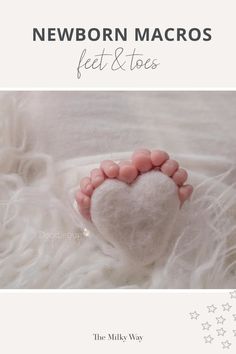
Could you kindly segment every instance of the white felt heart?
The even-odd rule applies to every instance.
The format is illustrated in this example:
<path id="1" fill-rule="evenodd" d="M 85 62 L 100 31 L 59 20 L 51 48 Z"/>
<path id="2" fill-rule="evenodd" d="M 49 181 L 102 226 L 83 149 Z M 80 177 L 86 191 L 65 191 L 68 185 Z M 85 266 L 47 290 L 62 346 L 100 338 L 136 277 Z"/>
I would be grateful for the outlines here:
<path id="1" fill-rule="evenodd" d="M 171 238 L 171 234 L 176 216 L 179 206 L 177 187 L 172 179 L 157 171 L 153 171 L 140 175 L 131 186 L 117 180 L 108 179 L 98 188 L 94 192 L 92 197 L 91 212 L 91 216 L 93 223 L 101 237 L 120 250 L 130 261 L 144 265 L 149 264 L 163 256 L 168 248 Z"/>

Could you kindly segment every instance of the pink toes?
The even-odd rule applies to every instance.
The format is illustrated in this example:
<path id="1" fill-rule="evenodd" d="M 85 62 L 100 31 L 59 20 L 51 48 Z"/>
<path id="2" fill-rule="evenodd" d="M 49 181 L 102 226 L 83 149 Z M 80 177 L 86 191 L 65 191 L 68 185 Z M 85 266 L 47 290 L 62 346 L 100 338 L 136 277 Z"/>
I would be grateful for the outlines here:
<path id="1" fill-rule="evenodd" d="M 81 190 L 79 190 L 76 195 L 76 199 L 81 215 L 87 219 L 91 220 L 90 219 L 90 212 L 91 198 L 83 193 Z"/>
<path id="2" fill-rule="evenodd" d="M 165 152 L 160 150 L 153 150 L 151 153 L 151 159 L 153 166 L 158 167 L 162 165 L 165 161 L 169 159 L 169 155 Z"/>
<path id="3" fill-rule="evenodd" d="M 190 185 L 185 185 L 179 188 L 179 198 L 181 203 L 181 207 L 182 205 L 191 195 L 193 191 L 193 187 Z"/>
<path id="4" fill-rule="evenodd" d="M 175 172 L 178 168 L 179 167 L 178 163 L 174 160 L 169 159 L 169 160 L 166 161 L 161 167 L 161 171 L 168 176 L 171 177 Z"/>
<path id="5" fill-rule="evenodd" d="M 91 220 L 90 209 L 81 209 L 79 208 L 80 213 L 85 219 L 90 220 Z"/>
<path id="6" fill-rule="evenodd" d="M 85 195 L 90 196 L 91 196 L 94 188 L 93 187 L 92 182 L 91 184 L 91 179 L 88 177 L 86 177 L 82 179 L 81 178 L 80 185 L 81 190 Z"/>
<path id="7" fill-rule="evenodd" d="M 132 161 L 133 165 L 137 168 L 138 171 L 142 172 L 146 172 L 152 169 L 153 165 L 152 167 L 151 155 L 150 151 L 145 149 L 135 151 L 132 157 Z"/>
<path id="8" fill-rule="evenodd" d="M 97 188 L 98 186 L 102 184 L 105 179 L 105 177 L 103 171 L 99 168 L 95 168 L 97 169 L 93 169 L 90 174 L 91 178 L 91 181 L 93 188 Z"/>
<path id="9" fill-rule="evenodd" d="M 132 183 L 136 178 L 138 174 L 138 170 L 137 169 L 131 162 L 127 161 L 128 162 L 124 161 L 126 162 L 121 162 L 120 165 L 118 179 L 126 183 Z"/>
<path id="10" fill-rule="evenodd" d="M 161 171 L 165 174 L 170 177 L 172 177 L 173 180 L 179 188 L 178 192 L 180 201 L 180 206 L 182 206 L 185 201 L 190 197 L 193 191 L 193 187 L 190 185 L 183 185 L 187 179 L 188 178 L 188 174 L 187 173 L 184 169 L 180 168 L 179 169 L 179 164 L 174 160 L 168 159 L 161 167 Z"/>
<path id="11" fill-rule="evenodd" d="M 90 177 L 83 178 L 80 183 L 80 191 L 76 194 L 76 199 L 80 213 L 86 219 L 91 220 L 90 212 L 91 198 L 93 191 L 103 183 L 106 178 L 116 178 L 121 181 L 130 184 L 136 179 L 139 173 L 143 173 L 152 170 L 158 170 L 173 179 L 173 180 L 178 187 L 178 192 L 180 203 L 180 207 L 190 197 L 193 191 L 193 187 L 190 185 L 184 185 L 188 177 L 187 173 L 184 169 L 180 168 L 178 163 L 175 160 L 169 159 L 169 155 L 166 152 L 159 150 L 150 151 L 146 149 L 141 149 L 133 153 L 132 162 L 128 161 L 122 161 L 119 165 L 111 160 L 106 160 L 101 163 L 100 168 L 93 169 L 90 174 Z"/>
<path id="12" fill-rule="evenodd" d="M 187 180 L 188 176 L 187 171 L 181 168 L 177 170 L 172 177 L 175 183 L 179 186 L 183 185 L 186 180 Z"/>
<path id="13" fill-rule="evenodd" d="M 108 178 L 116 178 L 118 176 L 119 172 L 119 167 L 116 163 L 111 160 L 106 160 L 101 163 L 101 168 L 102 170 Z"/>

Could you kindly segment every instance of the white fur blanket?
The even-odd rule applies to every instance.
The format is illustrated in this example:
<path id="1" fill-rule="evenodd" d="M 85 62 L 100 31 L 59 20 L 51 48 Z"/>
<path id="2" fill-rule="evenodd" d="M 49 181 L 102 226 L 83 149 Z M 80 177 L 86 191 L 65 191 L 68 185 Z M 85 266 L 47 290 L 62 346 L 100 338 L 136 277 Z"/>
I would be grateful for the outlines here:
<path id="1" fill-rule="evenodd" d="M 229 92 L 11 92 L 0 94 L 0 216 L 1 222 L 0 245 L 0 288 L 232 288 L 236 286 L 236 233 L 235 229 L 236 211 L 236 167 L 235 163 L 236 149 L 236 94 Z M 104 158 L 124 158 L 137 147 L 159 148 L 167 151 L 190 172 L 190 180 L 195 189 L 191 202 L 186 203 L 180 214 L 177 230 L 178 237 L 163 267 L 156 266 L 144 267 L 139 270 L 128 268 L 116 259 L 107 255 L 103 247 L 94 237 L 85 235 L 81 221 L 73 207 L 73 195 L 79 180 L 95 164 Z"/>

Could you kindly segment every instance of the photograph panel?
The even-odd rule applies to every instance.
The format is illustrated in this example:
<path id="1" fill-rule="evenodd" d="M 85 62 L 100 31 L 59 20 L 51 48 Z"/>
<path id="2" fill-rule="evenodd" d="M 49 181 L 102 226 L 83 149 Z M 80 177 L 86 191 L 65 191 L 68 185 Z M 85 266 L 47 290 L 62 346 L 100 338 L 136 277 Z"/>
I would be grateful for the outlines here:
<path id="1" fill-rule="evenodd" d="M 236 93 L 228 91 L 26 91 L 0 92 L 0 153 L 0 199 L 1 235 L 0 242 L 1 256 L 0 285 L 1 289 L 115 289 L 184 289 L 233 288 L 235 284 L 236 237 L 235 230 L 236 207 L 235 200 L 235 160 L 236 152 L 235 131 Z"/>

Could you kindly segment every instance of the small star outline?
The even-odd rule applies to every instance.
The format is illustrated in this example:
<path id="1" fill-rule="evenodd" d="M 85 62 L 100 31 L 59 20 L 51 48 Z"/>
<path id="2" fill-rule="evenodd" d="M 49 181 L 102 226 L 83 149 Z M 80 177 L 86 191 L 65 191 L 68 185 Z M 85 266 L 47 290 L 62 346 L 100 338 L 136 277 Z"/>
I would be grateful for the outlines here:
<path id="1" fill-rule="evenodd" d="M 228 311 L 229 312 L 232 307 L 229 303 L 225 303 L 227 304 L 222 304 L 223 310 L 224 311 Z"/>
<path id="2" fill-rule="evenodd" d="M 215 330 L 217 331 L 217 335 L 220 336 L 224 336 L 226 332 L 227 331 L 222 328 Z"/>
<path id="3" fill-rule="evenodd" d="M 203 323 L 201 324 L 202 326 L 202 330 L 209 330 L 212 325 L 208 322 Z"/>
<path id="4" fill-rule="evenodd" d="M 215 313 L 215 312 L 217 309 L 217 307 L 213 304 L 209 306 L 207 306 L 209 314 L 210 313 Z"/>
<path id="5" fill-rule="evenodd" d="M 200 315 L 201 314 L 198 314 L 195 310 L 194 312 L 190 312 L 190 316 L 191 320 L 193 319 L 197 320 Z"/>
<path id="6" fill-rule="evenodd" d="M 207 335 L 209 336 L 204 336 L 205 343 L 210 343 L 211 344 L 214 339 L 211 335 Z"/>
<path id="7" fill-rule="evenodd" d="M 223 350 L 224 349 L 229 349 L 232 344 L 233 343 L 231 343 L 227 340 L 222 342 L 221 342 Z"/>
<path id="8" fill-rule="evenodd" d="M 220 317 L 216 317 L 217 323 L 218 324 L 223 324 L 226 319 L 221 316 Z"/>
<path id="9" fill-rule="evenodd" d="M 232 300 L 234 297 L 236 300 L 236 290 L 234 290 L 229 293 Z"/>

